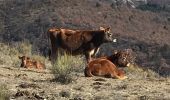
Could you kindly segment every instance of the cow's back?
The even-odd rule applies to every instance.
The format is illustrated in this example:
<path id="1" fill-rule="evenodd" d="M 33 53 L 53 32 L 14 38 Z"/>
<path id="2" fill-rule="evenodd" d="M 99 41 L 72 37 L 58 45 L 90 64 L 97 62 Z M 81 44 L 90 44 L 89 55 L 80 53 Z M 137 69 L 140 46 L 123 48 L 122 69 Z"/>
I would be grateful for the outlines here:
<path id="1" fill-rule="evenodd" d="M 83 43 L 82 37 L 82 33 L 78 31 L 76 31 L 74 32 L 69 33 L 67 32 L 65 33 L 61 32 L 59 37 L 61 44 L 60 43 L 61 47 L 63 47 L 65 49 L 69 50 L 70 51 L 74 51 L 80 48 Z"/>

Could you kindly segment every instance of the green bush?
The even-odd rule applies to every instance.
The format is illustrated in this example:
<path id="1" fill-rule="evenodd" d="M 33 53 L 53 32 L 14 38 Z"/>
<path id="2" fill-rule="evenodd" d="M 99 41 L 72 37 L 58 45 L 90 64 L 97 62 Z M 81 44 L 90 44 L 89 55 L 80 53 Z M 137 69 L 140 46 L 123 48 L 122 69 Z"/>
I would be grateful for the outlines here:
<path id="1" fill-rule="evenodd" d="M 66 53 L 65 53 L 62 55 L 58 54 L 58 58 L 54 65 L 53 66 L 52 71 L 55 76 L 55 80 L 59 82 L 64 84 L 68 84 L 68 83 L 72 82 L 73 78 L 71 77 L 71 73 L 73 70 L 73 68 L 75 64 L 73 57 L 73 56 L 70 55 Z"/>

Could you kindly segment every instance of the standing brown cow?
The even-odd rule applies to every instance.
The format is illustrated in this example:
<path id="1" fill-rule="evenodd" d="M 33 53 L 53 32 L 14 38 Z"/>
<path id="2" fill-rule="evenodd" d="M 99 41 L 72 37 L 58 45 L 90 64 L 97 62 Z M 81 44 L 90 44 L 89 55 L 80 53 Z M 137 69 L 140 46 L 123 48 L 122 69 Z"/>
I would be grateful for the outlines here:
<path id="1" fill-rule="evenodd" d="M 47 34 L 49 39 L 50 39 L 51 43 L 51 48 L 50 59 L 54 62 L 57 58 L 57 54 L 59 49 L 63 49 L 65 51 L 70 53 L 74 55 L 80 54 L 84 54 L 86 58 L 86 59 L 88 63 L 91 59 L 91 56 L 94 56 L 97 52 L 99 48 L 99 46 L 103 43 L 111 42 L 113 41 L 112 37 L 112 33 L 110 33 L 110 28 L 106 28 L 100 27 L 100 30 L 92 31 L 94 30 L 76 30 L 64 29 L 60 29 L 52 28 L 48 30 Z"/>

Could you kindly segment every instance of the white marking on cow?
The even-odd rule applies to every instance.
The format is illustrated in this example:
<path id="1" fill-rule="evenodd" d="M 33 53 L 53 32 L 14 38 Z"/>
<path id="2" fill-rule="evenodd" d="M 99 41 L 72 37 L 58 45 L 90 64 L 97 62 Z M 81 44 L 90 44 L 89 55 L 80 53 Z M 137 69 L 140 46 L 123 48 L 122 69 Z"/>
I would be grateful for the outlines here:
<path id="1" fill-rule="evenodd" d="M 90 51 L 90 55 L 93 55 L 94 53 L 94 49 Z"/>
<path id="2" fill-rule="evenodd" d="M 117 39 L 113 39 L 112 43 L 113 41 L 114 43 L 117 42 Z"/>
<path id="3" fill-rule="evenodd" d="M 125 76 L 121 78 L 119 79 L 127 79 L 129 77 Z"/>
<path id="4" fill-rule="evenodd" d="M 100 49 L 101 48 L 97 48 L 96 52 L 95 53 L 95 57 L 96 55 Z"/>

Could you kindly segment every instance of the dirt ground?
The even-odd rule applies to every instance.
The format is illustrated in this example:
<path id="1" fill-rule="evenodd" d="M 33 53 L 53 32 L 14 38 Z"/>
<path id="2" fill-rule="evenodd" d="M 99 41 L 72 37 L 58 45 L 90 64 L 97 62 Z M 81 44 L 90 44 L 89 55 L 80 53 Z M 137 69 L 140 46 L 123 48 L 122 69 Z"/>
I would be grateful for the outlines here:
<path id="1" fill-rule="evenodd" d="M 4 66 L 0 65 L 0 83 L 1 85 L 5 84 L 7 85 L 10 92 L 10 98 L 14 100 L 107 100 L 161 100 L 169 100 L 170 98 L 170 79 L 152 75 L 148 74 L 153 72 L 140 71 L 138 72 L 135 71 L 127 72 L 128 79 L 122 80 L 106 78 L 98 77 L 89 77 L 91 78 L 84 77 L 83 70 L 81 70 L 78 72 L 72 72 L 72 76 L 74 80 L 69 84 L 62 84 L 58 82 L 54 81 L 54 74 L 51 73 L 50 67 L 49 67 L 45 70 L 41 71 L 34 69 L 28 69 L 16 67 Z M 128 71 L 129 69 L 125 70 Z"/>

